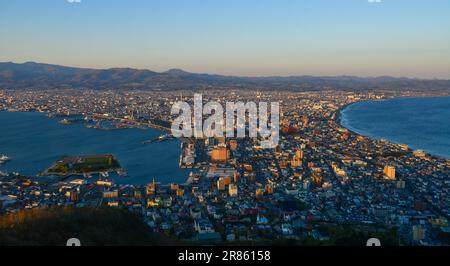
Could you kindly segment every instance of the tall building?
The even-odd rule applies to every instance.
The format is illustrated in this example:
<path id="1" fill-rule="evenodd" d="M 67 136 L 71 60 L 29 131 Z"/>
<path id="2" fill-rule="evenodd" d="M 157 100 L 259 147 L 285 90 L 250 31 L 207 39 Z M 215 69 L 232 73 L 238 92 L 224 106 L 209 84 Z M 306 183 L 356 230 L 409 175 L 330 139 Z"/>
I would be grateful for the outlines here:
<path id="1" fill-rule="evenodd" d="M 142 192 L 140 190 L 136 190 L 135 192 L 134 190 L 134 198 L 137 199 L 141 199 L 142 197 Z"/>
<path id="2" fill-rule="evenodd" d="M 155 194 L 156 188 L 155 180 L 153 177 L 152 183 L 148 184 L 147 183 L 146 190 L 146 194 L 149 195 L 153 195 Z"/>
<path id="3" fill-rule="evenodd" d="M 247 177 L 247 181 L 251 183 L 254 183 L 256 180 L 256 175 L 252 173 L 253 174 L 249 174 Z"/>
<path id="4" fill-rule="evenodd" d="M 303 188 L 304 190 L 308 190 L 310 186 L 310 181 L 308 180 L 304 180 L 303 183 Z"/>
<path id="5" fill-rule="evenodd" d="M 302 166 L 302 162 L 300 158 L 296 155 L 294 155 L 290 163 L 291 163 L 291 167 L 298 167 Z"/>
<path id="6" fill-rule="evenodd" d="M 396 187 L 399 189 L 404 189 L 406 184 L 407 183 L 403 180 L 398 180 L 400 181 L 397 181 Z"/>
<path id="7" fill-rule="evenodd" d="M 226 176 L 224 179 L 225 185 L 229 185 L 231 183 L 231 179 L 230 176 Z"/>
<path id="8" fill-rule="evenodd" d="M 317 187 L 322 187 L 323 182 L 321 174 L 318 172 L 313 172 L 312 176 L 312 180 L 313 184 Z"/>
<path id="9" fill-rule="evenodd" d="M 229 153 L 227 148 L 222 146 L 220 146 L 212 150 L 211 155 L 211 160 L 214 162 L 221 162 L 225 163 L 228 159 L 229 157 Z"/>
<path id="10" fill-rule="evenodd" d="M 177 196 L 182 197 L 184 196 L 184 189 L 179 188 L 178 190 L 177 188 L 176 194 Z"/>
<path id="11" fill-rule="evenodd" d="M 270 184 L 266 184 L 265 189 L 267 194 L 273 194 L 274 190 L 272 185 Z"/>
<path id="12" fill-rule="evenodd" d="M 299 160 L 303 159 L 304 153 L 303 155 L 303 150 L 302 149 L 298 149 L 297 151 L 296 149 L 296 153 L 295 156 L 299 159 L 301 159 Z"/>
<path id="13" fill-rule="evenodd" d="M 230 184 L 228 188 L 229 188 L 229 196 L 231 196 L 232 197 L 237 196 L 238 192 L 238 189 L 236 184 Z"/>
<path id="14" fill-rule="evenodd" d="M 70 194 L 70 200 L 74 202 L 78 201 L 79 199 L 79 193 L 75 191 L 71 191 Z"/>
<path id="15" fill-rule="evenodd" d="M 220 177 L 217 182 L 217 189 L 220 191 L 224 191 L 226 186 L 225 181 L 226 180 L 222 177 Z"/>
<path id="16" fill-rule="evenodd" d="M 114 191 L 104 191 L 103 194 L 103 198 L 117 198 L 118 196 L 118 191 L 116 190 Z"/>
<path id="17" fill-rule="evenodd" d="M 387 180 L 395 180 L 396 176 L 396 170 L 394 166 L 386 165 L 384 168 L 384 178 Z"/>
<path id="18" fill-rule="evenodd" d="M 413 154 L 417 157 L 421 157 L 420 158 L 426 157 L 426 152 L 422 150 L 415 150 L 414 152 L 413 150 Z"/>
<path id="19" fill-rule="evenodd" d="M 259 199 L 263 197 L 263 190 L 261 189 L 257 189 L 256 192 L 256 198 Z"/>
<path id="20" fill-rule="evenodd" d="M 422 226 L 418 225 L 414 225 L 412 230 L 413 232 L 413 240 L 415 241 L 419 241 L 425 239 L 425 230 Z"/>

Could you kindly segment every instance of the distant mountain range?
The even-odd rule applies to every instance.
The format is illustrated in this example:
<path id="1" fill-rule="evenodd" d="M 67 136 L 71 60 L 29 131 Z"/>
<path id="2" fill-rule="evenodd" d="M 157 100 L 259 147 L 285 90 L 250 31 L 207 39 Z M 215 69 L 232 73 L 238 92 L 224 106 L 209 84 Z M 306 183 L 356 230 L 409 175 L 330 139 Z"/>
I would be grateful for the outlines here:
<path id="1" fill-rule="evenodd" d="M 292 76 L 282 77 L 278 76 L 268 77 L 244 77 L 191 73 L 178 69 L 174 69 L 164 72 L 126 68 L 97 69 L 79 68 L 31 62 L 20 64 L 9 62 L 0 62 L 0 89 L 25 89 L 79 88 L 100 89 L 138 89 L 159 90 L 225 88 L 271 89 L 288 90 L 312 90 L 337 89 L 360 90 L 385 89 L 450 89 L 450 80 L 429 80 L 405 78 L 396 78 L 387 76 L 368 78 L 349 76 L 337 76 L 333 77 L 317 76 Z"/>

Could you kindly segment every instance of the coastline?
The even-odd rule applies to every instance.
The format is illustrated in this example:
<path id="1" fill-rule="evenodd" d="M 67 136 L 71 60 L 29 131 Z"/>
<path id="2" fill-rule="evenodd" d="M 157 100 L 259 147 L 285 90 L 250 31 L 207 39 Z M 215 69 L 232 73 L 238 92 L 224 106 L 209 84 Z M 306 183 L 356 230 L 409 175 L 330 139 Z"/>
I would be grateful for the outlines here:
<path id="1" fill-rule="evenodd" d="M 362 100 L 346 104 L 340 107 L 336 110 L 336 116 L 334 120 L 336 121 L 338 125 L 344 128 L 357 135 L 362 135 L 355 132 L 350 129 L 349 129 L 342 125 L 341 121 L 342 113 L 346 108 L 350 106 L 358 103 L 369 102 L 378 102 L 394 100 L 409 99 L 433 98 L 437 98 L 450 97 L 450 94 L 446 95 L 434 95 L 414 96 L 401 96 L 389 98 L 380 99 Z"/>
<path id="2" fill-rule="evenodd" d="M 371 102 L 378 102 L 396 100 L 410 99 L 433 98 L 441 98 L 450 97 L 450 95 L 446 95 L 438 96 L 432 95 L 434 96 L 406 96 L 389 98 L 385 99 L 369 100 L 365 100 L 357 101 L 343 105 L 336 111 L 335 121 L 339 127 L 345 128 L 347 130 L 352 134 L 358 136 L 362 136 L 368 138 L 372 140 L 378 141 L 381 139 L 368 135 L 359 133 L 349 128 L 342 123 L 343 112 L 350 106 L 358 103 Z M 450 157 L 435 154 L 430 151 L 426 149 L 422 149 L 427 153 L 427 155 L 433 158 L 450 161 Z M 405 144 L 391 140 L 388 138 L 381 138 L 384 140 L 392 144 Z M 410 152 L 416 150 L 409 148 Z M 406 144 L 406 145 L 411 146 L 407 144 Z"/>

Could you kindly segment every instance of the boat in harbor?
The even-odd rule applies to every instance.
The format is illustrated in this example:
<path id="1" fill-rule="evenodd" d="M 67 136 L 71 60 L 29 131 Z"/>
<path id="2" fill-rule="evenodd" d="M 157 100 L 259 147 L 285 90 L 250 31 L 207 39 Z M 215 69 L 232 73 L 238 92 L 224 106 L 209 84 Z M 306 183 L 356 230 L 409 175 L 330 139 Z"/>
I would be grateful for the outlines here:
<path id="1" fill-rule="evenodd" d="M 164 142 L 162 141 L 170 140 L 176 138 L 171 134 L 163 134 L 165 135 L 161 135 L 158 137 L 154 138 L 144 141 L 143 140 L 143 144 L 150 144 L 156 142 Z"/>
<path id="2" fill-rule="evenodd" d="M 6 162 L 11 160 L 11 158 L 5 155 L 0 155 L 0 164 L 2 164 L 6 163 Z"/>

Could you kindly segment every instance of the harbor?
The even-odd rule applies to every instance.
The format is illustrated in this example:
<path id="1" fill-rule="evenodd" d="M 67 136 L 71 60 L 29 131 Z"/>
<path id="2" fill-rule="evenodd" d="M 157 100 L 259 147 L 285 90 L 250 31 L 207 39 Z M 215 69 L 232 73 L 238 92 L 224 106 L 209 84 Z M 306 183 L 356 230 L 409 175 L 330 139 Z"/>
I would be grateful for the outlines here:
<path id="1" fill-rule="evenodd" d="M 159 130 L 144 128 L 131 128 L 124 130 L 97 130 L 86 128 L 85 123 L 75 123 L 68 126 L 57 122 L 65 117 L 48 117 L 46 113 L 32 112 L 0 112 L 0 121 L 3 125 L 3 131 L 0 137 L 0 153 L 12 159 L 0 165 L 0 171 L 11 173 L 16 172 L 29 176 L 36 176 L 57 161 L 66 156 L 78 155 L 83 156 L 99 154 L 112 154 L 119 161 L 122 168 L 126 170 L 126 177 L 121 174 L 110 174 L 109 179 L 120 184 L 124 183 L 135 185 L 147 184 L 153 177 L 162 184 L 183 183 L 188 179 L 189 171 L 179 168 L 180 148 L 180 141 L 177 139 L 153 142 L 149 145 L 144 145 L 143 142 L 150 139 L 157 139 L 166 133 Z"/>

